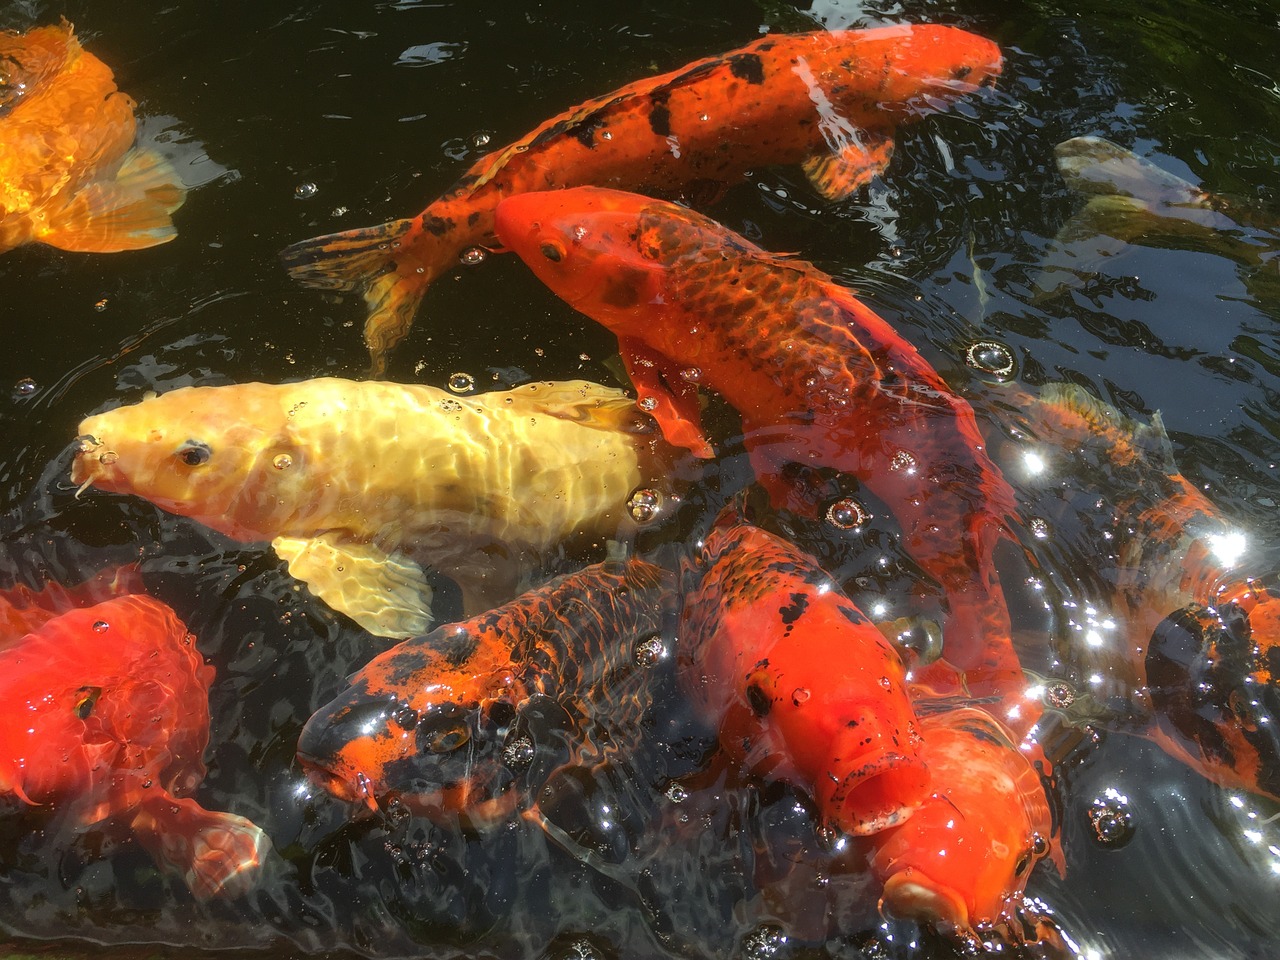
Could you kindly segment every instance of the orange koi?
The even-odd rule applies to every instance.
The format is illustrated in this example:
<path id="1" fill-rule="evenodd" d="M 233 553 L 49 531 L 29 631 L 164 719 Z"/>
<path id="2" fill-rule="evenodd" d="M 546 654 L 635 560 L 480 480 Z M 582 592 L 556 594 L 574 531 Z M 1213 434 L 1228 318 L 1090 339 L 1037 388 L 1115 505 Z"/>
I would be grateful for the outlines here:
<path id="1" fill-rule="evenodd" d="M 401 643 L 381 654 L 351 677 L 348 688 L 309 719 L 299 738 L 298 758 L 312 781 L 337 797 L 373 806 L 391 796 L 432 817 L 458 816 L 480 826 L 517 811 L 539 789 L 514 789 L 538 750 L 523 715 L 543 704 L 565 711 L 574 730 L 572 754 L 562 768 L 598 764 L 603 758 L 595 717 L 608 717 L 611 739 L 641 715 L 645 699 L 636 646 L 660 635 L 672 576 L 653 565 L 634 559 L 625 564 L 598 564 L 555 580 L 489 612 Z"/>
<path id="2" fill-rule="evenodd" d="M 1113 564 L 1105 581 L 1115 587 L 1106 601 L 1123 625 L 1118 646 L 1087 651 L 1097 671 L 1137 698 L 1138 730 L 1170 754 L 1216 783 L 1280 798 L 1280 737 L 1274 725 L 1280 718 L 1280 689 L 1273 665 L 1280 649 L 1280 599 L 1271 577 L 1248 577 L 1237 569 L 1243 537 L 1204 494 L 1179 472 L 1158 414 L 1151 424 L 1139 424 L 1072 384 L 1049 384 L 1038 395 L 1014 394 L 1030 437 L 1070 454 L 1073 464 L 1098 469 L 1106 480 L 1107 509 L 1118 519 L 1105 546 Z"/>
<path id="3" fill-rule="evenodd" d="M 414 218 L 309 239 L 288 247 L 281 255 L 291 275 L 311 287 L 362 291 L 369 311 L 364 333 L 376 376 L 384 372 L 388 353 L 407 334 L 425 290 L 471 247 L 494 247 L 494 212 L 502 199 L 522 192 L 592 184 L 673 194 L 707 183 L 720 189 L 759 165 L 801 163 L 816 188 L 831 200 L 849 196 L 890 162 L 895 128 L 943 108 L 999 75 L 1003 58 L 994 43 L 957 28 L 928 24 L 891 26 L 865 30 L 771 35 L 739 49 L 636 82 L 553 117 L 526 136 L 479 159 L 453 187 Z"/>
<path id="4" fill-rule="evenodd" d="M 190 797 L 207 773 L 202 757 L 209 738 L 208 690 L 215 671 L 205 664 L 185 626 L 167 606 L 145 595 L 125 595 L 46 616 L 68 592 L 53 587 L 46 598 L 21 589 L 5 597 L 15 601 L 10 610 L 28 610 L 34 629 L 19 638 L 6 637 L 0 656 L 0 795 L 64 816 L 78 829 L 100 824 L 125 829 L 163 866 L 176 870 L 196 897 L 236 896 L 247 892 L 257 880 L 268 840 L 258 827 L 240 816 L 207 810 Z M 68 593 L 78 597 L 101 588 L 98 582 Z"/>
<path id="5" fill-rule="evenodd" d="M 170 216 L 184 201 L 185 190 L 172 166 L 155 151 L 135 147 L 134 100 L 117 89 L 111 69 L 83 49 L 65 20 L 61 25 L 36 28 L 24 34 L 0 31 L 0 253 L 34 241 L 73 251 L 108 252 L 139 249 L 167 242 L 177 236 Z"/>
<path id="6" fill-rule="evenodd" d="M 758 528 L 739 524 L 713 530 L 685 563 L 679 666 L 689 696 L 718 727 L 721 744 L 730 756 L 756 777 L 788 780 L 811 793 L 823 826 L 838 832 L 865 836 L 909 819 L 927 794 L 931 774 L 921 758 L 918 725 L 906 691 L 904 666 L 896 650 L 813 560 L 782 540 Z"/>
<path id="7" fill-rule="evenodd" d="M 706 457 L 712 451 L 698 424 L 697 384 L 716 389 L 741 415 L 745 444 L 755 471 L 777 506 L 812 516 L 822 508 L 813 488 L 794 476 L 793 468 L 831 468 L 853 476 L 889 507 L 903 529 L 906 551 L 944 590 L 949 610 L 944 632 L 943 660 L 913 671 L 912 679 L 941 693 L 960 692 L 1001 701 L 1001 716 L 1025 729 L 1034 720 L 1020 698 L 1025 682 L 1011 642 L 1007 608 L 993 563 L 993 552 L 1015 513 L 1013 492 L 986 453 L 972 410 L 911 345 L 846 289 L 808 264 L 771 255 L 707 218 L 676 205 L 613 190 L 587 187 L 521 195 L 504 200 L 496 215 L 499 235 L 559 297 L 613 331 L 642 407 L 655 416 L 668 440 Z"/>
<path id="8" fill-rule="evenodd" d="M 1031 761 L 1017 746 L 1010 731 L 984 711 L 969 708 L 951 709 L 931 715 L 921 705 L 921 758 L 932 774 L 934 789 L 906 823 L 870 838 L 872 871 L 884 884 L 879 907 L 884 914 L 918 920 L 959 935 L 973 936 L 977 928 L 1000 924 L 1011 925 L 1033 865 L 1044 857 L 1053 856 L 1060 872 L 1066 872 L 1059 848 L 1051 838 L 1052 820 L 1044 784 Z"/>

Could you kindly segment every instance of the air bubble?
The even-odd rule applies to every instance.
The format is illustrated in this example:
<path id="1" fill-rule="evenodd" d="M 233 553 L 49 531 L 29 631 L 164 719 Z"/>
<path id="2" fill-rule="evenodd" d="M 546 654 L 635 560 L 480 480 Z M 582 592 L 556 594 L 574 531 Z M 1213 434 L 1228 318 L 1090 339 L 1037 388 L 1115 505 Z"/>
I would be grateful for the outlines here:
<path id="1" fill-rule="evenodd" d="M 1015 371 L 1015 361 L 1013 353 L 1006 345 L 993 341 L 980 341 L 970 345 L 966 351 L 966 361 L 972 367 L 1002 380 L 1010 379 Z"/>
<path id="2" fill-rule="evenodd" d="M 664 499 L 660 491 L 647 488 L 639 488 L 629 496 L 626 505 L 629 514 L 635 522 L 643 524 L 653 521 L 660 514 Z"/>
<path id="3" fill-rule="evenodd" d="M 1051 682 L 1046 688 L 1045 693 L 1046 700 L 1049 705 L 1059 709 L 1069 708 L 1075 701 L 1075 693 L 1070 685 L 1062 681 Z"/>
<path id="4" fill-rule="evenodd" d="M 527 737 L 522 736 L 512 741 L 505 746 L 502 753 L 503 760 L 506 765 L 513 768 L 525 767 L 533 761 L 535 754 L 535 748 L 533 742 Z"/>
<path id="5" fill-rule="evenodd" d="M 1109 788 L 1103 797 L 1095 798 L 1088 810 L 1088 818 L 1093 830 L 1095 840 L 1101 845 L 1110 848 L 1117 848 L 1125 845 L 1132 839 L 1135 830 L 1127 798 Z"/>
<path id="6" fill-rule="evenodd" d="M 688 797 L 688 791 L 679 782 L 673 782 L 668 787 L 665 793 L 666 798 L 673 803 L 680 803 L 685 801 Z"/>
<path id="7" fill-rule="evenodd" d="M 639 399 L 638 404 L 639 408 L 647 412 L 652 411 L 657 407 L 658 403 L 657 399 L 651 396 L 647 396 Z"/>
<path id="8" fill-rule="evenodd" d="M 905 451 L 897 451 L 891 460 L 889 466 L 890 470 L 913 472 L 916 466 L 916 460 L 913 455 Z"/>
<path id="9" fill-rule="evenodd" d="M 97 620 L 92 625 L 92 630 L 96 633 L 103 634 L 109 629 L 109 622 L 102 620 Z"/>
<path id="10" fill-rule="evenodd" d="M 702 376 L 702 371 L 697 367 L 689 367 L 680 370 L 679 375 L 682 379 L 688 382 L 695 383 L 699 382 Z"/>
<path id="11" fill-rule="evenodd" d="M 488 256 L 488 251 L 481 247 L 477 246 L 473 246 L 466 249 L 459 255 L 459 259 L 462 264 L 468 266 L 475 266 L 484 262 Z"/>
<path id="12" fill-rule="evenodd" d="M 490 143 L 492 139 L 492 134 L 487 131 L 478 131 L 471 136 L 470 141 L 470 146 L 474 149 L 481 149 L 487 147 Z"/>
<path id="13" fill-rule="evenodd" d="M 1047 521 L 1042 518 L 1034 517 L 1029 520 L 1029 527 L 1033 536 L 1037 539 L 1044 540 L 1049 538 L 1050 534 L 1050 530 Z"/>
<path id="14" fill-rule="evenodd" d="M 30 378 L 22 378 L 14 386 L 13 390 L 15 397 L 28 397 L 34 395 L 38 389 L 36 382 Z"/>
<path id="15" fill-rule="evenodd" d="M 447 382 L 449 389 L 456 393 L 469 393 L 475 389 L 475 379 L 472 375 L 462 372 L 457 372 L 450 375 Z"/>
<path id="16" fill-rule="evenodd" d="M 654 635 L 638 643 L 635 648 L 634 655 L 635 662 L 641 667 L 654 667 L 667 656 L 667 649 L 661 637 Z"/>
<path id="17" fill-rule="evenodd" d="M 97 312 L 103 312 L 107 309 L 108 303 L 108 299 L 104 298 L 93 304 L 93 309 Z"/>
<path id="18" fill-rule="evenodd" d="M 119 459 L 119 455 L 114 451 L 104 451 L 98 458 L 100 463 L 104 465 L 110 465 L 116 463 Z"/>
<path id="19" fill-rule="evenodd" d="M 302 200 L 308 199 L 314 196 L 318 193 L 318 188 L 316 184 L 312 182 L 303 182 L 294 187 L 294 195 L 295 199 Z"/>
<path id="20" fill-rule="evenodd" d="M 293 465 L 292 457 L 283 453 L 276 456 L 272 462 L 276 470 L 283 470 L 287 469 Z"/>
<path id="21" fill-rule="evenodd" d="M 809 700 L 811 696 L 811 690 L 802 687 L 795 689 L 792 693 L 792 701 L 795 706 L 799 706 Z"/>
<path id="22" fill-rule="evenodd" d="M 839 529 L 843 530 L 858 529 L 871 519 L 870 513 L 857 501 L 849 496 L 839 500 L 829 506 L 826 512 L 826 518 L 829 523 Z"/>

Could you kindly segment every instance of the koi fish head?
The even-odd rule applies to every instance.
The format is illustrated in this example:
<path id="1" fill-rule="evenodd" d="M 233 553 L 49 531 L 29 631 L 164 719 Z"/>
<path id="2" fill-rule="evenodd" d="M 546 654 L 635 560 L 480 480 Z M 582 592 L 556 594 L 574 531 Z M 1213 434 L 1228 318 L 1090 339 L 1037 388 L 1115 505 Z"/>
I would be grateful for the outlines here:
<path id="1" fill-rule="evenodd" d="M 64 20 L 61 25 L 39 27 L 22 34 L 0 30 L 0 118 L 34 90 L 63 69 L 80 51 L 80 45 L 73 35 L 71 25 Z"/>
<path id="2" fill-rule="evenodd" d="M 229 386 L 183 388 L 87 418 L 81 423 L 70 479 L 82 489 L 92 486 L 104 491 L 141 496 L 167 512 L 189 517 L 239 540 L 273 539 L 280 514 L 292 510 L 297 502 L 295 487 L 302 485 L 304 453 L 289 431 L 287 411 L 281 408 L 281 394 L 267 384 L 245 384 Z"/>
<path id="3" fill-rule="evenodd" d="M 183 788 L 192 788 L 204 774 L 201 757 L 208 732 L 207 690 L 214 671 L 201 660 L 185 627 L 167 606 L 146 596 L 126 596 L 62 613 L 0 652 L 0 793 L 30 805 L 73 801 L 87 821 L 95 821 L 136 803 L 147 786 L 168 787 L 180 776 Z M 165 771 L 176 755 L 188 757 L 186 769 Z"/>
<path id="4" fill-rule="evenodd" d="M 480 822 L 503 813 L 514 803 L 513 773 L 502 757 L 516 714 L 505 688 L 509 677 L 453 665 L 465 660 L 466 638 L 446 635 L 443 629 L 399 645 L 376 658 L 352 678 L 349 688 L 310 717 L 299 738 L 298 759 L 310 779 L 332 795 L 376 809 L 378 801 L 393 797 L 430 816 L 462 814 Z"/>
<path id="5" fill-rule="evenodd" d="M 872 867 L 884 884 L 880 908 L 885 914 L 913 919 L 953 932 L 970 933 L 979 925 L 1006 921 L 1020 898 L 1034 862 L 1052 852 L 1050 812 L 1040 776 L 1000 724 L 978 709 L 958 709 L 922 719 L 922 757 L 932 773 L 933 791 L 907 822 L 875 837 Z"/>
<path id="6" fill-rule="evenodd" d="M 888 26 L 866 31 L 861 35 L 865 62 L 883 63 L 882 84 L 878 91 L 879 109 L 890 112 L 934 112 L 942 101 L 948 102 L 981 87 L 992 85 L 1002 72 L 1003 60 L 998 44 L 962 29 L 943 25 L 921 24 L 901 26 Z"/>
<path id="7" fill-rule="evenodd" d="M 553 292 L 621 337 L 651 334 L 650 323 L 662 317 L 671 298 L 666 288 L 666 273 L 681 258 L 711 256 L 731 236 L 724 229 L 684 207 L 631 193 L 595 187 L 578 188 L 518 194 L 501 201 L 496 214 L 496 230 L 503 244 L 518 254 Z"/>

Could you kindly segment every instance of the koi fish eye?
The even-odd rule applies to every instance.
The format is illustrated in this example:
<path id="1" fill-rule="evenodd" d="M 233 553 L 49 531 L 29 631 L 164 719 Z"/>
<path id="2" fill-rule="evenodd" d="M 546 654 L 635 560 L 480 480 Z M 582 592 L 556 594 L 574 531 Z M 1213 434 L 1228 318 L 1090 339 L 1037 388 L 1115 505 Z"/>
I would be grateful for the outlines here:
<path id="1" fill-rule="evenodd" d="M 540 246 L 540 251 L 545 258 L 553 262 L 561 262 L 565 254 L 565 249 L 563 245 L 557 241 L 545 241 Z"/>
<path id="2" fill-rule="evenodd" d="M 203 465 L 211 459 L 212 451 L 208 444 L 195 440 L 189 439 L 177 450 L 176 455 L 188 466 L 194 467 Z"/>
<path id="3" fill-rule="evenodd" d="M 465 723 L 458 720 L 448 726 L 425 731 L 419 736 L 419 745 L 427 751 L 437 754 L 452 752 L 465 744 L 469 739 L 470 733 Z"/>
<path id="4" fill-rule="evenodd" d="M 99 687 L 85 686 L 76 691 L 81 694 L 74 707 L 74 712 L 79 719 L 84 720 L 88 718 L 101 695 L 102 691 Z"/>

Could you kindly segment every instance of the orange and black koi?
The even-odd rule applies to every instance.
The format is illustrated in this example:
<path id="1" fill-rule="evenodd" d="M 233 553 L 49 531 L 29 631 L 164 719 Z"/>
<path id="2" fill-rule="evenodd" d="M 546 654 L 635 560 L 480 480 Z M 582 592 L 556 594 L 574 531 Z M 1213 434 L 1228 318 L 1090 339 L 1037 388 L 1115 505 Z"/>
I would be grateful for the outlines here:
<path id="1" fill-rule="evenodd" d="M 715 527 L 685 564 L 678 667 L 687 693 L 718 728 L 722 747 L 755 778 L 788 780 L 811 794 L 823 825 L 837 832 L 864 835 L 880 831 L 909 818 L 926 796 L 931 776 L 920 755 L 920 736 L 905 685 L 905 669 L 897 651 L 809 556 L 755 526 L 735 524 Z"/>
<path id="2" fill-rule="evenodd" d="M 415 218 L 309 239 L 290 246 L 281 254 L 292 276 L 313 287 L 362 291 L 370 312 L 364 331 L 376 375 L 384 371 L 388 352 L 407 334 L 425 290 L 472 246 L 494 246 L 494 212 L 502 198 L 528 191 L 593 184 L 672 194 L 707 183 L 718 188 L 738 182 L 746 171 L 764 165 L 802 162 L 812 182 L 829 199 L 848 196 L 888 165 L 896 126 L 948 107 L 954 100 L 993 80 L 1001 70 L 1002 56 L 994 43 L 955 27 L 921 24 L 860 30 L 767 36 L 745 47 L 628 85 L 550 119 L 524 137 L 479 159 L 456 184 Z"/>
<path id="3" fill-rule="evenodd" d="M 986 453 L 971 407 L 950 389 L 916 349 L 843 287 L 808 264 L 771 255 L 704 216 L 670 203 L 612 190 L 584 187 L 514 196 L 500 204 L 497 220 L 498 235 L 563 299 L 614 332 L 642 408 L 654 414 L 668 440 L 707 457 L 712 451 L 699 426 L 696 385 L 713 388 L 738 410 L 753 468 L 777 505 L 813 516 L 820 508 L 807 484 L 793 479 L 792 466 L 834 469 L 853 476 L 888 506 L 903 529 L 905 550 L 943 588 L 949 607 L 942 660 L 914 672 L 913 679 L 941 693 L 958 692 L 1001 700 L 1000 715 L 1025 729 L 1029 722 L 1019 698 L 1025 682 L 1011 642 L 1007 609 L 993 563 L 994 546 L 1008 533 L 1015 506 L 1012 491 Z"/>
<path id="4" fill-rule="evenodd" d="M 432 817 L 459 816 L 479 825 L 494 821 L 514 811 L 536 791 L 516 789 L 537 748 L 523 714 L 544 704 L 562 712 L 573 729 L 574 753 L 566 765 L 592 765 L 596 718 L 608 718 L 611 732 L 639 719 L 646 702 L 636 646 L 660 635 L 671 591 L 671 575 L 648 563 L 636 560 L 622 564 L 598 564 L 555 580 L 485 614 L 439 628 L 383 652 L 353 676 L 347 689 L 315 713 L 299 736 L 298 757 L 311 779 L 335 796 L 373 806 L 391 795 Z"/>

